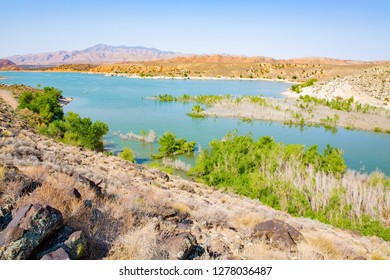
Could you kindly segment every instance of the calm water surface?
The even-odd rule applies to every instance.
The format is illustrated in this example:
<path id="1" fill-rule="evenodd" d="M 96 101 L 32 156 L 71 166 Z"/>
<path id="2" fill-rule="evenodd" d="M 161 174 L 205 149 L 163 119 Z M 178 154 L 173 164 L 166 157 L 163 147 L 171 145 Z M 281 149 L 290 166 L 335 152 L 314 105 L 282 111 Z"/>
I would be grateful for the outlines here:
<path id="1" fill-rule="evenodd" d="M 0 72 L 6 79 L 1 82 L 16 84 L 51 86 L 57 87 L 63 91 L 63 95 L 75 98 L 70 104 L 64 107 L 64 111 L 74 111 L 85 117 L 105 122 L 109 125 L 110 131 L 106 138 L 107 147 L 117 151 L 127 146 L 135 151 L 138 162 L 150 161 L 150 154 L 157 152 L 158 145 L 122 140 L 115 132 L 127 133 L 131 131 L 137 134 L 142 130 L 154 130 L 159 136 L 167 131 L 171 131 L 180 137 L 197 142 L 198 147 L 207 148 L 209 142 L 213 139 L 221 139 L 227 132 L 237 129 L 240 134 L 252 133 L 256 138 L 265 135 L 270 135 L 277 141 L 288 143 L 299 143 L 307 145 L 318 144 L 321 150 L 328 144 L 343 149 L 347 166 L 353 169 L 369 171 L 380 169 L 390 176 L 390 134 L 375 133 L 363 131 L 352 131 L 339 128 L 336 133 L 320 128 L 309 128 L 289 127 L 282 124 L 257 121 L 252 124 L 248 124 L 236 119 L 217 119 L 213 118 L 201 119 L 193 119 L 185 115 L 191 110 L 193 104 L 165 103 L 149 100 L 144 98 L 167 93 L 178 97 L 184 94 L 197 95 L 205 94 L 262 95 L 269 97 L 283 98 L 280 93 L 288 89 L 291 85 L 280 82 L 223 80 L 167 80 L 133 79 L 122 77 L 108 77 L 101 75 L 68 73 Z M 193 158 L 187 160 L 193 163 Z"/>

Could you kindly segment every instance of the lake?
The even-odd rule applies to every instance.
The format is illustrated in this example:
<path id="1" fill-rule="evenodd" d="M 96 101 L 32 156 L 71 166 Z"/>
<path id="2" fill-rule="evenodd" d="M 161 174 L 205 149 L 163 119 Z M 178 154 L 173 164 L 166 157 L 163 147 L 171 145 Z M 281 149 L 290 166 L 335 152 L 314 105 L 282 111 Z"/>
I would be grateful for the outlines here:
<path id="1" fill-rule="evenodd" d="M 255 121 L 249 124 L 237 119 L 209 118 L 205 119 L 192 119 L 186 115 L 191 109 L 193 104 L 171 103 L 164 103 L 147 99 L 149 97 L 164 94 L 170 94 L 174 96 L 180 96 L 184 94 L 195 95 L 209 94 L 216 95 L 223 94 L 242 95 L 262 95 L 266 97 L 282 98 L 281 93 L 291 87 L 289 83 L 253 80 L 222 80 L 140 79 L 92 74 L 72 73 L 14 72 L 0 72 L 0 75 L 7 78 L 1 82 L 13 84 L 24 84 L 32 86 L 53 86 L 62 90 L 64 96 L 75 98 L 70 104 L 64 107 L 64 112 L 73 111 L 84 117 L 89 117 L 94 120 L 100 120 L 108 124 L 110 131 L 105 139 L 107 148 L 118 151 L 127 146 L 135 151 L 137 162 L 142 163 L 150 161 L 150 154 L 158 152 L 158 144 L 149 144 L 121 139 L 116 133 L 126 134 L 131 131 L 139 135 L 142 130 L 148 131 L 153 129 L 159 136 L 169 130 L 179 137 L 196 142 L 198 148 L 207 148 L 209 142 L 213 139 L 220 139 L 230 131 L 237 129 L 239 134 L 246 134 L 251 132 L 255 138 L 266 135 L 272 136 L 276 141 L 309 145 L 318 144 L 321 151 L 328 144 L 342 149 L 348 167 L 355 170 L 372 171 L 378 168 L 390 176 L 390 134 L 353 130 L 338 128 L 336 133 L 320 127 L 291 127 L 274 122 Z M 193 158 L 180 157 L 191 163 L 195 162 Z"/>

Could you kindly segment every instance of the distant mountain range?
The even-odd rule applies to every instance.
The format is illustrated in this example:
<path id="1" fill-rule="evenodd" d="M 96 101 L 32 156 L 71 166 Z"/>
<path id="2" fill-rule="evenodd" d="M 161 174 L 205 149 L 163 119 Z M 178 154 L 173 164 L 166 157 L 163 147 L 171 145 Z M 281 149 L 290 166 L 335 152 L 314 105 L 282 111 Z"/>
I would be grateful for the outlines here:
<path id="1" fill-rule="evenodd" d="M 104 44 L 99 44 L 82 50 L 48 52 L 35 54 L 17 55 L 6 57 L 3 61 L 8 60 L 19 66 L 51 66 L 77 64 L 87 64 L 92 65 L 129 63 L 133 62 L 148 61 L 168 60 L 172 63 L 285 63 L 339 65 L 369 64 L 374 62 L 367 62 L 319 57 L 313 57 L 286 59 L 277 59 L 269 57 L 259 56 L 248 57 L 246 56 L 222 55 L 217 54 L 211 55 L 193 55 L 170 51 L 164 51 L 154 48 L 148 48 L 140 46 L 128 47 L 130 46 L 112 46 Z"/>
<path id="2" fill-rule="evenodd" d="M 36 54 L 16 55 L 4 58 L 13 62 L 18 65 L 50 65 L 73 64 L 95 64 L 118 63 L 140 61 L 146 61 L 162 59 L 176 57 L 184 54 L 169 51 L 163 51 L 153 48 L 147 48 L 140 46 L 131 47 L 127 46 L 111 46 L 103 44 L 99 44 L 82 50 L 49 52 Z"/>

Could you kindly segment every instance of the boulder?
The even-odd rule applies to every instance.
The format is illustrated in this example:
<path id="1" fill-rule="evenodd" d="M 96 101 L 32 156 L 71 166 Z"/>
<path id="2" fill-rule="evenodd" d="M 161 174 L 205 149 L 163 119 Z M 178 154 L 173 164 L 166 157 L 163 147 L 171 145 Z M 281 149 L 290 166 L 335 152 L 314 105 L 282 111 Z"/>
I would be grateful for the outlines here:
<path id="1" fill-rule="evenodd" d="M 70 259 L 68 254 L 67 253 L 63 248 L 60 248 L 50 253 L 44 255 L 41 259 L 42 260 L 68 260 Z"/>
<path id="2" fill-rule="evenodd" d="M 39 204 L 28 204 L 17 210 L 12 219 L 4 231 L 0 232 L 0 259 L 27 259 L 33 251 L 33 250 L 37 248 L 41 242 L 51 235 L 61 227 L 63 220 L 61 212 L 49 206 L 43 206 Z"/>
<path id="3" fill-rule="evenodd" d="M 69 237 L 64 243 L 66 247 L 66 251 L 68 252 L 72 259 L 79 259 L 87 256 L 88 254 L 88 245 L 87 240 L 85 234 L 81 231 L 77 231 L 72 233 Z"/>
<path id="4" fill-rule="evenodd" d="M 181 233 L 177 235 L 169 238 L 163 243 L 163 248 L 167 251 L 168 259 L 184 260 L 188 259 L 189 256 L 194 249 L 197 244 L 196 238 L 191 234 L 189 233 Z"/>
<path id="5" fill-rule="evenodd" d="M 48 239 L 41 243 L 39 247 L 30 255 L 30 259 L 46 259 L 53 255 L 52 254 L 60 249 L 64 250 L 67 254 L 66 259 L 79 259 L 88 256 L 88 245 L 87 240 L 85 234 L 81 231 L 76 231 L 72 228 L 66 225 L 65 225 Z"/>
<path id="6" fill-rule="evenodd" d="M 274 219 L 273 220 L 269 220 L 261 223 L 255 226 L 253 236 L 256 238 L 260 238 L 265 240 L 276 247 L 282 249 L 286 248 L 290 250 L 294 250 L 297 242 L 303 240 L 303 236 L 300 232 L 290 225 L 280 220 Z"/>
<path id="7" fill-rule="evenodd" d="M 30 259 L 38 260 L 42 258 L 43 256 L 53 252 L 57 250 L 61 247 L 65 249 L 64 243 L 71 235 L 71 234 L 75 232 L 75 230 L 67 225 L 65 225 L 62 227 L 48 238 L 42 242 L 41 243 L 31 254 L 29 258 Z"/>

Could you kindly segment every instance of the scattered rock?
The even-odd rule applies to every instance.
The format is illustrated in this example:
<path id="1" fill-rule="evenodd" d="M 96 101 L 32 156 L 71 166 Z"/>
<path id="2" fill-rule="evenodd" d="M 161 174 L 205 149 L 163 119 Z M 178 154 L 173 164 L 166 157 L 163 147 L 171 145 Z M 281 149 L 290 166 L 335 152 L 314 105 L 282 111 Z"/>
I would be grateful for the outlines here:
<path id="1" fill-rule="evenodd" d="M 0 259 L 27 259 L 33 251 L 43 240 L 55 232 L 62 224 L 63 220 L 61 212 L 49 206 L 43 206 L 39 204 L 28 204 L 18 210 L 13 216 L 13 218 L 4 231 L 0 232 Z"/>
<path id="2" fill-rule="evenodd" d="M 368 260 L 364 257 L 362 256 L 358 256 L 353 259 L 354 260 Z"/>
<path id="3" fill-rule="evenodd" d="M 181 233 L 173 237 L 168 238 L 163 244 L 164 249 L 166 250 L 168 254 L 168 258 L 171 259 L 186 260 L 194 249 L 197 244 L 196 238 L 191 234 L 189 233 Z"/>
<path id="4" fill-rule="evenodd" d="M 208 243 L 207 250 L 208 252 L 210 257 L 215 259 L 220 257 L 223 254 L 228 251 L 229 251 L 229 246 L 224 243 L 223 241 L 218 238 L 213 238 L 210 243 L 209 245 Z"/>
<path id="5" fill-rule="evenodd" d="M 295 250 L 296 242 L 297 242 L 303 239 L 303 235 L 292 226 L 280 220 L 274 219 L 273 220 L 269 220 L 261 223 L 255 226 L 253 236 L 257 238 L 261 238 L 266 240 L 271 244 L 281 249 L 286 248 L 290 250 Z"/>
<path id="6" fill-rule="evenodd" d="M 84 202 L 84 206 L 88 208 L 92 208 L 92 201 L 90 200 L 85 200 Z"/>
<path id="7" fill-rule="evenodd" d="M 69 236 L 69 237 L 64 243 L 68 250 L 67 250 L 72 259 L 79 259 L 87 256 L 88 254 L 88 245 L 87 240 L 85 234 L 81 231 L 77 231 L 73 233 Z"/>
<path id="8" fill-rule="evenodd" d="M 63 248 L 60 248 L 50 253 L 44 255 L 41 259 L 42 260 L 68 260 L 70 259 L 68 254 L 67 253 Z"/>
<path id="9" fill-rule="evenodd" d="M 166 209 L 165 209 L 159 214 L 163 219 L 167 219 L 173 217 L 177 215 L 177 213 L 174 209 L 170 208 Z"/>
<path id="10" fill-rule="evenodd" d="M 189 231 L 191 230 L 191 226 L 193 223 L 193 221 L 189 219 L 185 219 L 183 220 L 179 223 L 177 224 L 177 228 L 183 231 Z"/>
<path id="11" fill-rule="evenodd" d="M 104 195 L 101 187 L 99 187 L 103 180 L 102 180 L 98 183 L 96 183 L 93 181 L 84 176 L 80 175 L 78 175 L 80 183 L 87 184 L 93 191 L 94 189 L 95 194 L 99 197 L 104 197 Z"/>
<path id="12" fill-rule="evenodd" d="M 77 199 L 81 199 L 82 197 L 79 191 L 75 188 L 73 188 L 70 192 L 71 196 L 76 198 Z"/>
<path id="13" fill-rule="evenodd" d="M 182 184 L 179 188 L 184 191 L 191 193 L 195 193 L 194 188 L 191 186 L 187 184 Z"/>

